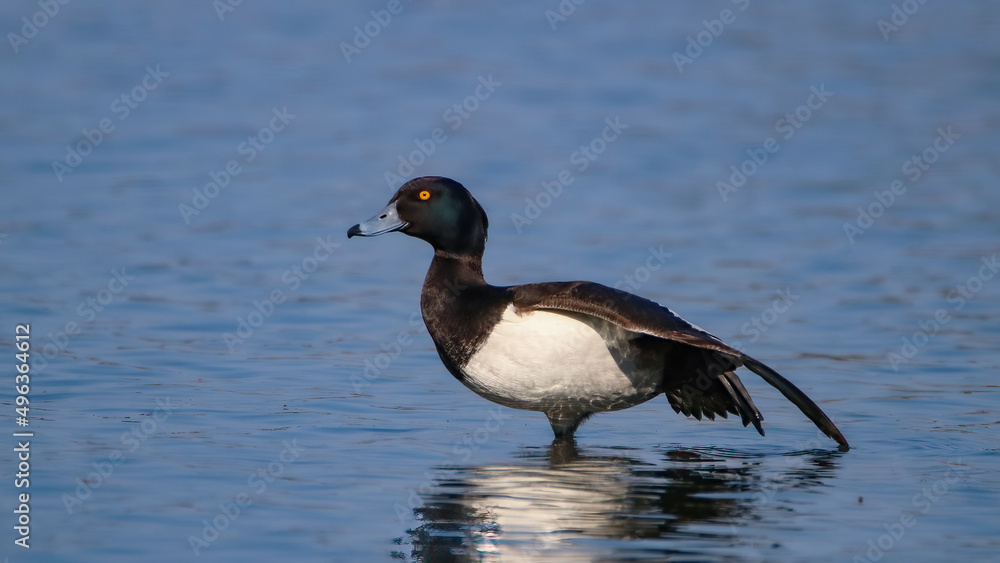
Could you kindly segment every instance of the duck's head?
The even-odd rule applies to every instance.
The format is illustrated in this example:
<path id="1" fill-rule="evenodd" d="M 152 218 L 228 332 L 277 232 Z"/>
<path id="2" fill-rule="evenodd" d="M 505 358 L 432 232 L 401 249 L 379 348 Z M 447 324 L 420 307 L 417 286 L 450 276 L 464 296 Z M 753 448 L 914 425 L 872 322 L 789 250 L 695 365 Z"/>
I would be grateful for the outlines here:
<path id="1" fill-rule="evenodd" d="M 369 220 L 353 226 L 347 231 L 348 238 L 355 236 L 374 236 L 395 231 L 426 240 L 437 250 L 452 254 L 482 254 L 487 236 L 488 220 L 484 210 L 465 187 L 452 179 L 441 177 L 427 176 L 413 179 L 401 186 L 386 207 Z"/>

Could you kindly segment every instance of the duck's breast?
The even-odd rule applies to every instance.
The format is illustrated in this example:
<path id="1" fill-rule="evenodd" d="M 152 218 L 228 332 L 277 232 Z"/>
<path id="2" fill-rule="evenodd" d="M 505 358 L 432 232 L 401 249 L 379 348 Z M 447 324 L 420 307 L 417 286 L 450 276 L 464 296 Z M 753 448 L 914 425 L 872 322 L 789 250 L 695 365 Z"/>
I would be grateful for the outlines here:
<path id="1" fill-rule="evenodd" d="M 462 368 L 464 383 L 477 393 L 493 401 L 517 408 L 546 411 L 561 406 L 576 407 L 593 412 L 626 408 L 650 399 L 661 390 L 663 366 L 636 345 L 636 340 L 642 336 L 592 316 L 569 312 L 542 310 L 520 313 L 514 306 L 509 306 L 483 343 Z"/>

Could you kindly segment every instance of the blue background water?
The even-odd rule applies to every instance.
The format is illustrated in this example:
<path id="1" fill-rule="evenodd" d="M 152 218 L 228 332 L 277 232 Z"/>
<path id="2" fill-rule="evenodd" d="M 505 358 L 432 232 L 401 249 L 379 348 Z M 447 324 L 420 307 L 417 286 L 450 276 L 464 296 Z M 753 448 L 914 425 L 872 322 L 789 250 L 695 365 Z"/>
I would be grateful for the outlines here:
<path id="1" fill-rule="evenodd" d="M 987 560 L 1000 551 L 997 353 L 1000 283 L 987 265 L 999 250 L 1000 7 L 990 2 L 928 2 L 891 23 L 917 2 L 585 2 L 557 21 L 558 2 L 403 2 L 385 25 L 387 2 L 246 2 L 221 15 L 204 2 L 70 2 L 49 18 L 33 0 L 3 3 L 0 31 L 27 35 L 0 48 L 0 287 L 0 349 L 10 367 L 16 323 L 32 324 L 30 551 L 14 545 L 14 437 L 0 451 L 0 552 L 12 561 L 209 560 L 614 561 L 672 556 L 684 560 Z M 836 421 L 854 448 L 842 454 L 775 391 L 750 374 L 743 377 L 766 417 L 764 438 L 732 421 L 698 422 L 675 415 L 663 399 L 591 420 L 580 431 L 577 451 L 549 451 L 550 429 L 541 414 L 497 408 L 463 388 L 443 368 L 415 312 L 430 247 L 402 235 L 347 242 L 344 231 L 381 208 L 398 185 L 395 176 L 450 175 L 470 188 L 492 217 L 484 273 L 495 284 L 578 278 L 625 284 L 771 364 L 806 390 Z M 11 380 L 0 397 L 5 430 L 16 431 Z M 232 162 L 237 172 L 219 193 L 206 185 Z M 608 119 L 623 124 L 615 140 L 598 142 Z M 753 173 L 729 192 L 733 165 Z M 67 163 L 67 145 L 89 154 Z M 601 153 L 580 161 L 581 145 Z M 21 17 L 45 23 L 34 33 Z M 934 159 L 923 171 L 911 158 Z"/>

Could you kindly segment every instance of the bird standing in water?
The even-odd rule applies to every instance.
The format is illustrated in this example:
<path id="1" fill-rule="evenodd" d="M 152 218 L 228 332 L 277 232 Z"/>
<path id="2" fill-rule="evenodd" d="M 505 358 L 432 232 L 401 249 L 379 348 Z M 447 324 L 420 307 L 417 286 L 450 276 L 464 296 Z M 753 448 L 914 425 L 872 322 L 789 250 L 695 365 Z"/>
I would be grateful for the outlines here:
<path id="1" fill-rule="evenodd" d="M 695 418 L 739 415 L 744 426 L 752 424 L 762 436 L 762 416 L 734 370 L 742 366 L 757 374 L 797 406 L 825 434 L 846 450 L 848 443 L 834 423 L 807 395 L 773 369 L 737 350 L 655 302 L 593 282 L 550 282 L 501 287 L 486 283 L 481 268 L 489 221 L 483 208 L 461 184 L 445 177 L 420 177 L 405 183 L 377 215 L 349 229 L 348 236 L 374 236 L 396 231 L 428 241 L 435 250 L 421 293 L 421 313 L 445 368 L 461 382 L 482 397 L 508 407 L 545 412 L 557 439 L 571 438 L 582 422 L 596 413 L 630 408 L 664 394 L 675 411 Z"/>

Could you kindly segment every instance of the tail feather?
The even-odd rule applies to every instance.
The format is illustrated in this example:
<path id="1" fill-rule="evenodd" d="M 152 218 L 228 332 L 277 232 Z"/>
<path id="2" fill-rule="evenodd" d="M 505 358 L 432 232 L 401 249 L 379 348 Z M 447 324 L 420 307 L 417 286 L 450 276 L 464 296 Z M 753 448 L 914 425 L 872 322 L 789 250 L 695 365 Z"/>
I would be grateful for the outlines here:
<path id="1" fill-rule="evenodd" d="M 815 402 L 793 384 L 768 366 L 748 356 L 744 356 L 740 359 L 746 367 L 763 378 L 768 383 L 777 389 L 788 399 L 793 403 L 826 435 L 837 442 L 842 447 L 848 450 L 849 444 L 836 426 Z"/>
<path id="2" fill-rule="evenodd" d="M 717 377 L 735 403 L 742 422 L 745 427 L 752 423 L 760 435 L 765 435 L 764 431 L 761 425 L 763 418 L 761 414 L 753 402 L 751 397 L 736 374 L 732 372 L 726 372 Z"/>

